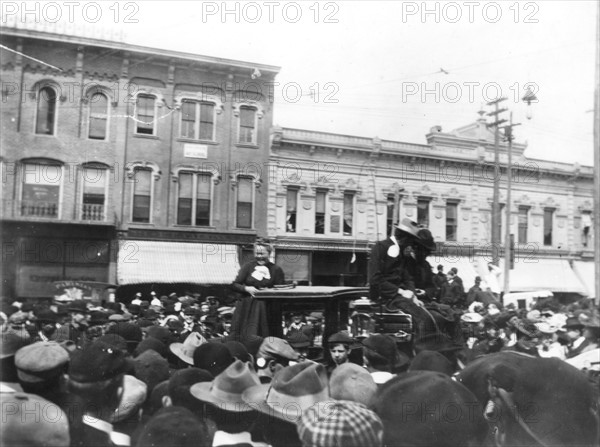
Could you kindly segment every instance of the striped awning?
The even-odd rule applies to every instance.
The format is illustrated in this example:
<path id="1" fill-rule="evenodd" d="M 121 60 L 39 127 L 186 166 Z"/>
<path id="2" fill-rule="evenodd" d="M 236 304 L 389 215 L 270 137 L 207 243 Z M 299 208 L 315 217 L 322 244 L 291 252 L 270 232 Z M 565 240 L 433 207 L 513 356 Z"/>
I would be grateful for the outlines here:
<path id="1" fill-rule="evenodd" d="M 120 242 L 118 257 L 117 272 L 118 283 L 122 285 L 148 283 L 166 283 L 170 284 L 179 283 L 206 284 L 228 284 L 232 283 L 240 269 L 237 246 L 232 244 L 192 243 L 128 240 Z"/>

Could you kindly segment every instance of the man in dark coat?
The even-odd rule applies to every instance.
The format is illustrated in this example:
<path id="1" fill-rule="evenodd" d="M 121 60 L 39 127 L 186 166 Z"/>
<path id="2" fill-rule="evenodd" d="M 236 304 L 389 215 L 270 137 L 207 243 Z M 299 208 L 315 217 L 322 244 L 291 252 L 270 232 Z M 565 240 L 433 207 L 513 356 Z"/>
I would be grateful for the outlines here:
<path id="1" fill-rule="evenodd" d="M 412 272 L 416 272 L 418 268 L 416 253 L 417 248 L 421 242 L 418 225 L 409 219 L 404 218 L 396 228 L 394 235 L 387 239 L 376 243 L 371 252 L 369 264 L 369 275 L 370 299 L 375 302 L 382 303 L 386 311 L 391 312 L 402 311 L 409 314 L 413 317 L 413 324 L 418 335 L 426 332 L 435 331 L 436 326 L 433 318 L 423 306 L 416 293 L 415 279 Z"/>
<path id="2" fill-rule="evenodd" d="M 378 241 L 371 250 L 369 265 L 369 277 L 370 297 L 371 301 L 388 303 L 393 300 L 399 295 L 409 299 L 415 297 L 415 284 L 407 266 L 408 258 L 415 257 L 414 248 L 416 244 L 418 228 L 416 223 L 406 218 L 397 226 L 394 235 L 382 241 Z"/>

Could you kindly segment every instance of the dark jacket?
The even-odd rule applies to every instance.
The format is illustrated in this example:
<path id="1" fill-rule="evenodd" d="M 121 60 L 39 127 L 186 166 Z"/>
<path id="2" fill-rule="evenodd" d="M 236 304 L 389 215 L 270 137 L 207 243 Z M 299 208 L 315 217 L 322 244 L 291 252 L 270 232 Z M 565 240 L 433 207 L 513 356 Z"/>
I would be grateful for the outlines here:
<path id="1" fill-rule="evenodd" d="M 395 243 L 389 238 L 382 241 L 378 241 L 373 247 L 371 251 L 369 263 L 369 284 L 370 290 L 369 295 L 371 300 L 376 301 L 380 299 L 390 300 L 396 297 L 399 288 L 415 291 L 415 285 L 413 279 L 405 265 L 405 261 L 402 256 L 401 251 L 397 257 L 392 257 L 388 255 L 389 248 Z"/>

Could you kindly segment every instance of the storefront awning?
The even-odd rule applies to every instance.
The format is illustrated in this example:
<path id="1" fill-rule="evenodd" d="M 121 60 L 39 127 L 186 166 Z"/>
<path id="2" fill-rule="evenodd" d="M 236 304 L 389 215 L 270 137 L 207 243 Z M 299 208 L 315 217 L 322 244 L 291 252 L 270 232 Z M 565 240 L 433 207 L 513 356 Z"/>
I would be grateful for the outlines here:
<path id="1" fill-rule="evenodd" d="M 237 246 L 232 244 L 192 243 L 129 240 L 120 242 L 117 270 L 117 276 L 119 285 L 150 283 L 158 283 L 227 284 L 232 283 L 240 269 Z"/>
<path id="2" fill-rule="evenodd" d="M 553 259 L 532 259 L 528 261 L 524 259 L 515 263 L 515 268 L 509 272 L 509 282 L 510 292 L 523 292 L 541 290 L 549 290 L 555 293 L 578 293 L 582 295 L 587 295 L 586 289 L 573 270 L 567 260 Z M 503 283 L 503 275 L 501 275 L 499 280 Z M 500 266 L 503 270 L 503 260 Z"/>
<path id="3" fill-rule="evenodd" d="M 595 286 L 596 282 L 595 273 L 595 264 L 593 261 L 589 262 L 581 261 L 573 261 L 573 268 L 576 274 L 587 290 L 587 293 L 590 298 L 595 298 Z"/>

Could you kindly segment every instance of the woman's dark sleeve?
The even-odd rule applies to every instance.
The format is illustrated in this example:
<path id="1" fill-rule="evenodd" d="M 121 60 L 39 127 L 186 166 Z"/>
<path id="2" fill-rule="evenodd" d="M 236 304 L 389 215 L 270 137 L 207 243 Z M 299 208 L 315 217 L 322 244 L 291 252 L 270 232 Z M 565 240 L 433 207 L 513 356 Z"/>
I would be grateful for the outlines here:
<path id="1" fill-rule="evenodd" d="M 236 278 L 231 286 L 233 290 L 238 292 L 245 293 L 246 280 L 252 267 L 252 263 L 247 263 L 241 267 Z"/>
<path id="2" fill-rule="evenodd" d="M 281 285 L 285 284 L 285 276 L 284 272 L 280 266 L 274 265 L 273 268 L 273 280 L 272 285 Z"/>

